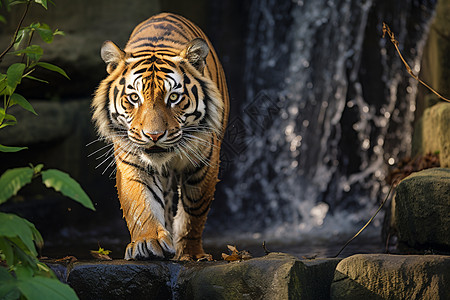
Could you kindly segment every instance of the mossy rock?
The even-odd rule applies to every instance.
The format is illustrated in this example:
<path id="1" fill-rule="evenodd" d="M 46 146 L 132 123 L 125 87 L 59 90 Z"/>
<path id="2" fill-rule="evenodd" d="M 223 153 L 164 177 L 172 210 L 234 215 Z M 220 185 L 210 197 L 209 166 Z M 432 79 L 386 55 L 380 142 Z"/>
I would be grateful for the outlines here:
<path id="1" fill-rule="evenodd" d="M 426 109 L 423 115 L 417 124 L 416 123 L 413 139 L 413 154 L 426 154 L 439 152 L 439 156 L 441 167 L 450 167 L 450 103 L 445 102 L 441 102 Z"/>
<path id="2" fill-rule="evenodd" d="M 398 185 L 393 203 L 393 218 L 392 223 L 397 233 L 400 247 L 408 251 L 415 249 L 423 251 L 436 251 L 450 254 L 450 169 L 444 168 L 433 168 L 414 173 L 407 177 Z"/>
<path id="3" fill-rule="evenodd" d="M 331 286 L 331 299 L 335 300 L 386 299 L 429 299 L 440 300 L 449 299 L 448 287 L 450 286 L 450 256 L 427 255 L 429 256 L 414 255 L 360 254 L 352 256 L 341 261 L 336 268 L 334 280 Z"/>

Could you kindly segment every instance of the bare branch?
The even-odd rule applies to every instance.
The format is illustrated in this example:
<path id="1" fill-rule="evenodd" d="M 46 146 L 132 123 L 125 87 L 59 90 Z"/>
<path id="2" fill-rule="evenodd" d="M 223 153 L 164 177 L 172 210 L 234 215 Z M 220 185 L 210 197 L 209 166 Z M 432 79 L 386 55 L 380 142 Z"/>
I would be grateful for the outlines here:
<path id="1" fill-rule="evenodd" d="M 403 57 L 399 49 L 399 43 L 395 38 L 394 33 L 392 32 L 387 24 L 383 22 L 383 26 L 382 31 L 383 31 L 383 35 L 382 37 L 384 38 L 386 33 L 387 33 L 396 50 L 399 55 L 399 56 L 406 68 L 409 74 L 415 79 L 427 88 L 441 99 L 445 101 L 450 102 L 450 99 L 446 98 L 441 95 L 427 84 L 423 81 L 415 74 L 414 73 L 411 68 Z"/>

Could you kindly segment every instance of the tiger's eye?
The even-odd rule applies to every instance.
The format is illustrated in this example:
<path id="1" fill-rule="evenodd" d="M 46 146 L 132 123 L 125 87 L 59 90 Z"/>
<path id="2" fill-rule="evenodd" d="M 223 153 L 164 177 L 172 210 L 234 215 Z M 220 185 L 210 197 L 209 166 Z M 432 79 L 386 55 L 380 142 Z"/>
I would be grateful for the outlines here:
<path id="1" fill-rule="evenodd" d="M 133 94 L 130 94 L 129 98 L 133 104 L 137 103 L 139 99 L 139 96 L 135 93 L 131 93 Z"/>
<path id="2" fill-rule="evenodd" d="M 176 102 L 178 100 L 179 96 L 179 94 L 175 93 L 171 93 L 169 96 L 169 100 L 172 102 Z"/>

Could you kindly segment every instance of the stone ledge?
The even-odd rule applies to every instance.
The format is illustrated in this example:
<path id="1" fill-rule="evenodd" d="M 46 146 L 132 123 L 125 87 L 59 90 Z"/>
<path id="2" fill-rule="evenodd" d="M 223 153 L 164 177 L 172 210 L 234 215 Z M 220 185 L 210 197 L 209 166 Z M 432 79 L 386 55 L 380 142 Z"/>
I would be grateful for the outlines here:
<path id="1" fill-rule="evenodd" d="M 450 122 L 450 103 L 445 102 L 441 102 L 436 104 L 429 108 L 425 109 L 423 116 L 419 120 L 415 127 L 413 138 L 412 151 L 415 154 L 423 154 L 439 152 L 439 156 L 441 167 L 450 167 L 450 132 L 448 129 Z"/>
<path id="2" fill-rule="evenodd" d="M 339 300 L 382 299 L 449 299 L 450 295 L 448 287 L 450 286 L 450 256 L 426 255 L 428 256 L 410 255 L 400 255 L 371 254 L 367 255 L 355 255 L 343 260 L 337 265 L 334 280 L 331 286 L 331 299 Z"/>
<path id="3" fill-rule="evenodd" d="M 267 256 L 240 262 L 212 262 L 186 263 L 167 261 L 153 261 L 141 262 L 118 260 L 103 262 L 76 262 L 65 268 L 60 264 L 49 264 L 62 281 L 68 283 L 73 287 L 80 299 L 192 299 L 328 299 L 335 268 L 341 259 L 328 259 L 300 260 L 293 256 L 281 253 L 271 253 Z"/>
<path id="4" fill-rule="evenodd" d="M 450 254 L 450 233 L 448 229 L 450 225 L 450 168 L 433 168 L 417 172 L 412 174 L 399 183 L 396 193 L 391 205 L 391 211 L 387 215 L 390 228 L 384 229 L 398 236 L 398 249 L 404 253 L 410 253 L 414 251 L 419 251 L 415 253 L 424 253 L 424 251 L 433 251 L 433 253 L 446 254 Z"/>
<path id="5" fill-rule="evenodd" d="M 120 260 L 101 262 L 96 261 L 84 262 L 76 262 L 66 267 L 60 264 L 48 264 L 62 281 L 68 283 L 73 287 L 80 299 L 241 299 L 333 299 L 337 300 L 368 299 L 449 299 L 450 273 L 450 256 L 429 255 L 425 256 L 415 255 L 362 254 L 343 259 L 336 258 L 328 259 L 300 260 L 288 254 L 278 253 L 271 253 L 267 256 L 240 262 L 211 262 L 187 263 L 168 261 L 152 261 L 140 262 Z"/>

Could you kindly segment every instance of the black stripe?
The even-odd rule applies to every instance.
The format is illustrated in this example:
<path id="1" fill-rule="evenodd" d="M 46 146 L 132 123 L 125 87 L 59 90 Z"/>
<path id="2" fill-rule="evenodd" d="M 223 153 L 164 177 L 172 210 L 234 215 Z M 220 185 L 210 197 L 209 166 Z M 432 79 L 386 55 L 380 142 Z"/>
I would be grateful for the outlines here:
<path id="1" fill-rule="evenodd" d="M 169 46 L 171 45 L 161 44 L 155 44 L 148 42 L 149 43 L 144 43 L 139 45 L 135 47 L 133 47 L 133 50 L 137 50 L 139 51 L 135 51 L 137 52 L 144 51 L 142 50 L 138 50 L 139 48 L 144 48 L 149 47 L 158 48 L 158 52 L 160 50 L 165 50 L 167 51 L 173 50 L 173 47 Z M 147 51 L 148 51 L 148 49 L 144 49 Z M 174 51 L 170 51 L 172 52 Z M 161 49 L 162 48 L 164 49 Z"/>
<path id="2" fill-rule="evenodd" d="M 196 85 L 194 85 L 191 90 L 192 94 L 193 92 L 194 97 L 197 101 L 198 103 L 198 90 Z M 198 104 L 197 107 L 198 109 Z"/>
<path id="3" fill-rule="evenodd" d="M 185 75 L 184 76 L 183 80 L 185 85 L 190 84 L 191 81 L 184 71 L 184 69 L 182 68 L 180 68 L 181 72 Z"/>
<path id="4" fill-rule="evenodd" d="M 174 68 L 176 68 L 175 62 L 174 64 L 172 61 L 166 59 L 162 60 L 171 67 Z"/>
<path id="5" fill-rule="evenodd" d="M 145 186 L 152 194 L 156 201 L 160 204 L 163 209 L 165 205 L 163 201 L 162 200 L 151 187 L 150 185 L 149 185 L 145 182 L 141 180 L 133 178 L 131 180 L 139 183 Z"/>
<path id="6" fill-rule="evenodd" d="M 162 188 L 157 184 L 155 176 L 151 177 L 153 178 L 153 181 L 155 185 L 161 192 L 162 193 L 164 194 Z"/>
<path id="7" fill-rule="evenodd" d="M 145 173 L 150 176 L 153 176 L 154 174 L 153 170 L 146 169 L 140 166 L 125 160 L 120 158 L 118 155 L 117 157 L 120 161 L 121 162 L 128 165 L 133 167 Z"/>
<path id="8" fill-rule="evenodd" d="M 151 192 L 154 197 L 162 207 L 163 209 L 165 206 L 165 205 L 162 199 L 158 196 L 154 190 L 149 187 L 150 192 Z"/>
<path id="9" fill-rule="evenodd" d="M 177 20 L 187 27 L 194 35 L 198 37 L 202 37 L 201 32 L 199 32 L 198 28 L 196 28 L 193 24 L 188 22 L 187 20 L 176 15 L 171 15 L 169 16 Z"/>
<path id="10" fill-rule="evenodd" d="M 197 185 L 203 181 L 206 177 L 208 173 L 208 170 L 204 171 L 204 172 L 202 175 L 195 179 L 190 180 L 189 178 L 191 178 L 197 173 L 198 173 L 203 170 L 206 166 L 207 165 L 202 165 L 204 166 L 197 167 L 194 172 L 189 175 L 191 175 L 186 181 L 187 184 L 192 185 Z M 211 146 L 210 151 L 207 158 L 205 159 L 208 161 L 210 161 L 213 151 L 213 146 Z"/>
<path id="11" fill-rule="evenodd" d="M 157 28 L 156 26 L 160 26 L 162 25 L 157 25 L 153 23 L 162 23 L 166 22 L 170 24 L 175 25 L 180 30 L 173 28 L 173 31 L 175 31 L 181 35 L 187 40 L 189 39 L 184 35 L 183 30 L 185 29 L 179 24 L 167 18 L 151 18 L 144 24 L 140 27 L 136 33 L 137 34 L 149 27 L 151 26 L 155 26 Z"/>
<path id="12" fill-rule="evenodd" d="M 155 55 L 156 52 L 159 55 L 168 56 L 173 57 L 178 56 L 178 53 L 165 49 L 165 51 L 156 50 L 152 50 L 144 49 L 146 50 L 142 50 L 132 53 L 131 52 L 131 57 L 136 58 L 142 57 Z"/>
<path id="13" fill-rule="evenodd" d="M 174 71 L 170 69 L 163 67 L 159 67 L 159 70 L 162 72 L 169 74 L 174 73 Z"/>
<path id="14" fill-rule="evenodd" d="M 170 38 L 160 37 L 157 36 L 153 37 L 143 37 L 132 40 L 127 44 L 132 47 L 139 47 L 139 45 L 135 46 L 134 45 L 138 43 L 143 41 L 148 42 L 159 42 L 163 43 L 166 42 L 170 42 L 176 44 L 183 45 L 186 43 L 183 43 L 178 40 L 177 40 Z"/>
<path id="15" fill-rule="evenodd" d="M 184 200 L 183 203 L 183 207 L 186 213 L 192 216 L 199 217 L 205 215 L 209 210 L 210 206 L 212 202 L 212 201 L 207 205 L 206 205 L 205 209 L 201 211 L 198 213 L 193 213 L 191 208 L 184 203 Z M 201 206 L 196 209 L 194 207 L 194 210 L 197 210 L 201 208 Z"/>
<path id="16" fill-rule="evenodd" d="M 159 29 L 166 30 L 166 32 L 170 34 L 171 33 L 173 32 L 179 35 L 186 40 L 188 40 L 188 37 L 180 30 L 169 21 L 167 21 L 165 22 L 169 24 L 162 24 L 160 23 L 159 25 L 155 24 L 154 27 L 155 29 Z"/>

